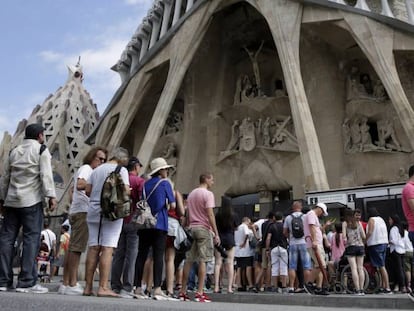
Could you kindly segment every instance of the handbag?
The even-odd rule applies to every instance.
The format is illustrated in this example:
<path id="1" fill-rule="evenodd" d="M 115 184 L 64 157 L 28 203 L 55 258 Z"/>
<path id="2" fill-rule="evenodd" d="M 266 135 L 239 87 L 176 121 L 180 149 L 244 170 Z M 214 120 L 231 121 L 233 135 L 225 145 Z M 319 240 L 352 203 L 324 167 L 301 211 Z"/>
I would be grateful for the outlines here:
<path id="1" fill-rule="evenodd" d="M 178 251 L 181 252 L 186 252 L 190 250 L 192 246 L 193 241 L 193 237 L 192 237 L 190 229 L 186 228 L 182 228 L 186 235 L 186 238 L 180 243 Z"/>
<path id="2" fill-rule="evenodd" d="M 143 193 L 143 199 L 137 202 L 136 205 L 137 208 L 133 217 L 132 221 L 136 226 L 138 230 L 155 228 L 157 221 L 157 214 L 155 215 L 152 214 L 151 209 L 147 201 L 152 194 L 153 194 L 158 185 L 164 180 L 160 179 L 157 183 L 147 197 L 146 195 L 144 186 Z"/>

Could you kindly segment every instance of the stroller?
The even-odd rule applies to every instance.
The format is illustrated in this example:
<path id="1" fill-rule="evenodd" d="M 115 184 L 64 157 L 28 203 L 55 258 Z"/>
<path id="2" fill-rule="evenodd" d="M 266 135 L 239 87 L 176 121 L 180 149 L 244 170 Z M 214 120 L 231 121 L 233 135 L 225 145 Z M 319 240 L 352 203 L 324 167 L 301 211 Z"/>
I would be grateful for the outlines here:
<path id="1" fill-rule="evenodd" d="M 40 247 L 39 253 L 37 257 L 36 258 L 37 263 L 38 277 L 41 283 L 50 283 L 51 262 L 48 247 L 46 243 L 42 243 Z"/>

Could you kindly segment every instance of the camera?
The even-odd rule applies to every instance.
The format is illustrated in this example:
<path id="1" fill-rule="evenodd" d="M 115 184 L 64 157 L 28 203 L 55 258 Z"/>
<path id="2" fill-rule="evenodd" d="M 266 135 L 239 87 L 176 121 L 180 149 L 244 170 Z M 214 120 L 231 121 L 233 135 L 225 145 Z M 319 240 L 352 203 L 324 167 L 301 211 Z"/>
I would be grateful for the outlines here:
<path id="1" fill-rule="evenodd" d="M 228 256 L 226 250 L 220 245 L 215 245 L 216 250 L 220 253 L 223 258 L 227 258 Z"/>

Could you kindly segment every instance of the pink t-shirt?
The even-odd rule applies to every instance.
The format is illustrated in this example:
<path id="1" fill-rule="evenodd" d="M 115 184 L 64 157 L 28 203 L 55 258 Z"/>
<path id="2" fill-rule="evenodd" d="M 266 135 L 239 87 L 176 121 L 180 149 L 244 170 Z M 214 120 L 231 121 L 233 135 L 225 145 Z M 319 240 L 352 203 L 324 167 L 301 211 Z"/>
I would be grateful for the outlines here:
<path id="1" fill-rule="evenodd" d="M 190 227 L 201 226 L 211 231 L 211 227 L 208 216 L 208 208 L 215 208 L 215 203 L 214 194 L 210 191 L 205 188 L 200 187 L 193 190 L 189 195 L 187 201 L 187 207 Z"/>
<path id="2" fill-rule="evenodd" d="M 306 238 L 306 237 L 311 236 L 310 232 L 309 225 L 314 225 L 317 227 L 316 234 L 316 241 L 319 245 L 323 245 L 323 238 L 322 233 L 320 229 L 320 224 L 319 219 L 316 214 L 314 210 L 311 210 L 305 215 L 304 220 L 304 231 L 306 243 L 306 248 L 311 248 L 312 246 L 312 242 L 310 238 Z"/>
<path id="3" fill-rule="evenodd" d="M 410 199 L 414 199 L 414 183 L 412 182 L 407 182 L 403 189 L 402 194 L 402 205 L 404 214 L 408 224 L 408 231 L 410 232 L 414 231 L 414 215 L 409 206 L 408 201 Z"/>
<path id="4" fill-rule="evenodd" d="M 340 260 L 345 250 L 345 245 L 344 241 L 343 236 L 341 233 L 339 236 L 339 244 L 337 247 L 336 240 L 336 235 L 338 235 L 338 233 L 336 232 L 334 233 L 333 233 L 329 242 L 330 242 L 331 246 L 331 257 L 334 262 L 336 262 Z"/>

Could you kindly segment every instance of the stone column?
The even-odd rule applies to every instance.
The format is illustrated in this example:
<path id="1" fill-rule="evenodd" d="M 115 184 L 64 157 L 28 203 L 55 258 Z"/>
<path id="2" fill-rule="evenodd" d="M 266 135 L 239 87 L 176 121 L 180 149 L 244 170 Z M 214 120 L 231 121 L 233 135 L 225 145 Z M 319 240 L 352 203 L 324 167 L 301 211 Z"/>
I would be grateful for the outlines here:
<path id="1" fill-rule="evenodd" d="M 130 54 L 131 60 L 130 73 L 132 74 L 138 66 L 139 64 L 139 58 L 141 46 L 141 42 L 137 37 L 133 37 L 129 43 L 127 47 L 128 51 L 129 56 Z"/>
<path id="2" fill-rule="evenodd" d="M 406 9 L 407 13 L 408 21 L 410 24 L 414 24 L 414 13 L 412 0 L 407 0 L 405 1 L 406 5 Z"/>
<path id="3" fill-rule="evenodd" d="M 122 83 L 124 83 L 129 78 L 130 74 L 130 60 L 126 50 L 124 50 L 121 56 L 121 58 L 118 62 L 116 67 L 117 69 L 117 71 L 120 75 Z"/>
<path id="4" fill-rule="evenodd" d="M 194 3 L 194 0 L 187 0 L 186 11 L 187 12 L 190 10 Z"/>
<path id="5" fill-rule="evenodd" d="M 294 1 L 276 0 L 271 1 L 265 0 L 256 0 L 258 10 L 261 12 L 269 25 L 279 56 L 289 97 L 290 105 L 302 161 L 306 181 L 307 189 L 316 191 L 329 189 L 328 181 L 320 147 L 310 108 L 307 99 L 301 74 L 299 59 L 299 42 L 302 12 L 302 4 Z"/>
<path id="6" fill-rule="evenodd" d="M 164 6 L 163 14 L 161 31 L 160 34 L 160 38 L 164 36 L 168 29 L 168 25 L 169 21 L 171 15 L 172 3 L 173 0 L 163 0 Z"/>
<path id="7" fill-rule="evenodd" d="M 385 15 L 386 16 L 394 18 L 394 16 L 391 10 L 389 5 L 388 0 L 381 0 L 381 4 L 382 8 L 381 14 Z"/>
<path id="8" fill-rule="evenodd" d="M 191 25 L 196 25 L 196 27 L 193 26 L 191 30 L 188 28 L 190 24 L 184 25 L 180 30 L 186 35 L 181 37 L 182 42 L 171 50 L 170 65 L 168 75 L 160 97 L 145 135 L 138 153 L 138 157 L 144 165 L 148 165 L 155 146 L 164 126 L 188 68 L 208 29 L 209 23 L 212 21 L 206 13 L 214 9 L 206 6 L 193 15 Z"/>
<path id="9" fill-rule="evenodd" d="M 141 47 L 139 59 L 140 61 L 144 57 L 148 50 L 149 46 L 149 42 L 151 30 L 151 25 L 148 19 L 146 18 L 145 17 L 142 23 L 138 34 L 138 38 L 141 39 L 142 45 L 141 43 Z"/>
<path id="10" fill-rule="evenodd" d="M 150 11 L 148 17 L 151 22 L 153 26 L 152 28 L 151 37 L 149 45 L 149 49 L 150 48 L 157 42 L 159 33 L 160 33 L 161 21 L 163 8 L 162 7 L 158 2 L 156 2 L 153 7 Z"/>
<path id="11" fill-rule="evenodd" d="M 175 25 L 178 20 L 179 20 L 181 11 L 182 0 L 176 0 L 175 2 L 175 6 L 173 20 L 172 25 Z"/>
<path id="12" fill-rule="evenodd" d="M 343 12 L 346 24 L 342 23 L 338 23 L 339 26 L 342 26 L 349 31 L 375 70 L 384 86 L 408 138 L 412 149 L 414 149 L 414 119 L 414 111 L 410 104 L 402 86 L 396 67 L 393 51 L 394 33 L 393 29 L 385 25 L 368 18 L 355 15 Z"/>

